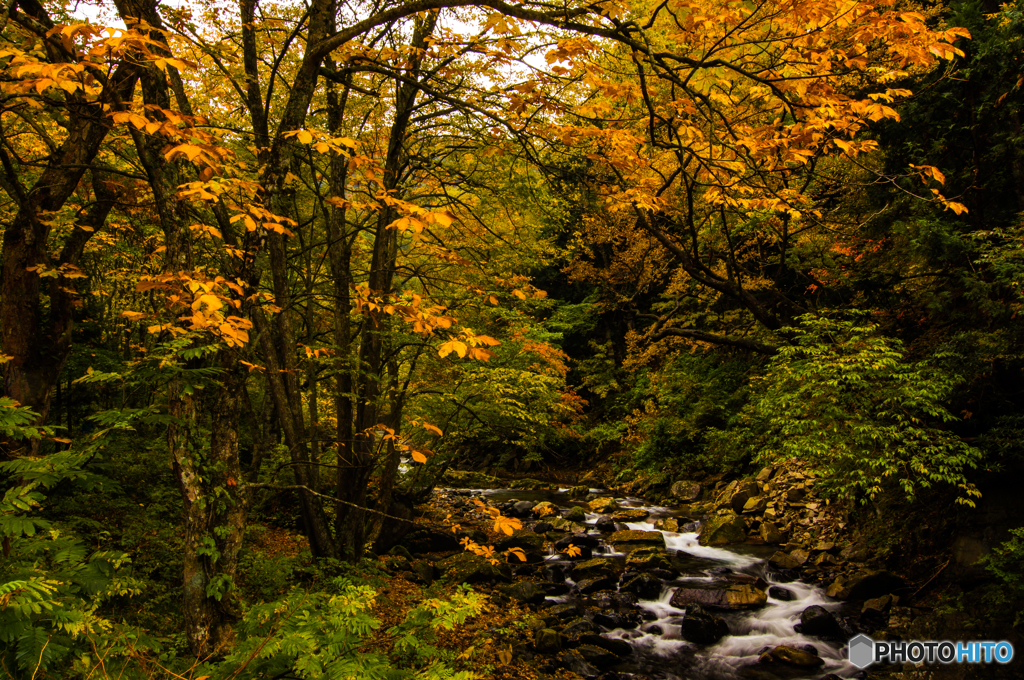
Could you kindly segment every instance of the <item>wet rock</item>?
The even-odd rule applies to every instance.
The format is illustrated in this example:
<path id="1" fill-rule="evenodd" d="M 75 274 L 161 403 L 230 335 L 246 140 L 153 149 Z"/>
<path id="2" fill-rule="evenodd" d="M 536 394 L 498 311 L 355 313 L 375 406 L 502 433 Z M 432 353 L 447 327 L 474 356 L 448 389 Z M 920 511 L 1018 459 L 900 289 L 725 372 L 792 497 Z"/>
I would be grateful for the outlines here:
<path id="1" fill-rule="evenodd" d="M 504 487 L 504 482 L 498 478 L 478 472 L 467 471 L 447 470 L 442 477 L 442 483 L 449 486 L 457 488 L 486 489 L 492 489 Z"/>
<path id="2" fill-rule="evenodd" d="M 661 594 L 663 587 L 662 582 L 657 578 L 646 573 L 639 573 L 624 577 L 619 587 L 620 591 L 633 594 L 641 599 L 650 600 L 658 598 Z"/>
<path id="3" fill-rule="evenodd" d="M 580 635 L 579 643 L 601 648 L 620 657 L 627 657 L 633 654 L 633 648 L 629 643 L 623 640 L 607 638 L 603 636 L 594 634 Z"/>
<path id="4" fill-rule="evenodd" d="M 571 545 L 579 547 L 593 548 L 600 545 L 600 541 L 595 537 L 590 536 L 586 534 L 574 534 L 564 537 L 555 542 L 555 549 L 561 553 Z"/>
<path id="5" fill-rule="evenodd" d="M 605 629 L 612 630 L 621 628 L 626 629 L 635 627 L 635 623 L 631 623 L 628 618 L 620 614 L 612 612 L 600 612 L 593 615 L 593 622 Z"/>
<path id="6" fill-rule="evenodd" d="M 763 512 L 767 506 L 768 500 L 763 497 L 753 497 L 747 499 L 740 511 L 744 514 L 755 514 Z"/>
<path id="7" fill-rule="evenodd" d="M 577 582 L 576 587 L 577 591 L 583 594 L 590 594 L 598 591 L 607 590 L 614 590 L 618 580 L 613 576 L 599 576 L 597 577 L 584 579 Z"/>
<path id="8" fill-rule="evenodd" d="M 571 586 L 567 583 L 561 582 L 563 583 L 546 583 L 542 584 L 544 591 L 548 597 L 558 597 L 567 594 L 571 591 Z"/>
<path id="9" fill-rule="evenodd" d="M 699 535 L 699 545 L 722 545 L 746 541 L 747 535 L 746 526 L 742 518 L 731 512 L 710 517 L 703 526 Z"/>
<path id="10" fill-rule="evenodd" d="M 841 576 L 828 587 L 827 594 L 831 597 L 844 600 L 867 600 L 891 593 L 905 587 L 905 583 L 901 577 L 884 570 L 863 570 L 848 576 Z"/>
<path id="11" fill-rule="evenodd" d="M 626 567 L 646 571 L 657 569 L 667 569 L 671 568 L 671 564 L 666 553 L 661 548 L 639 548 L 629 553 L 626 559 Z"/>
<path id="12" fill-rule="evenodd" d="M 683 503 L 699 500 L 701 495 L 702 490 L 700 484 L 690 481 L 677 481 L 672 486 L 670 490 L 671 495 Z"/>
<path id="13" fill-rule="evenodd" d="M 545 579 L 550 582 L 558 584 L 565 581 L 565 575 L 568 568 L 565 564 L 546 564 L 543 568 L 543 574 Z"/>
<path id="14" fill-rule="evenodd" d="M 668 568 L 664 569 L 656 568 L 650 571 L 651 575 L 663 581 L 670 581 L 676 578 L 678 572 L 673 569 Z"/>
<path id="15" fill-rule="evenodd" d="M 584 678 L 596 678 L 600 673 L 597 668 L 587 662 L 577 650 L 567 650 L 562 652 L 558 655 L 558 659 L 561 665 L 566 669 Z"/>
<path id="16" fill-rule="evenodd" d="M 572 570 L 572 578 L 577 582 L 583 579 L 601 576 L 613 576 L 617 577 L 623 570 L 622 566 L 615 561 L 608 558 L 595 558 L 577 563 Z"/>
<path id="17" fill-rule="evenodd" d="M 617 522 L 638 522 L 642 521 L 648 517 L 650 513 L 646 510 L 637 508 L 627 508 L 625 509 L 620 509 L 612 514 L 612 519 Z"/>
<path id="18" fill-rule="evenodd" d="M 674 594 L 671 600 L 671 605 L 678 608 L 683 609 L 695 604 L 700 605 L 708 609 L 731 610 L 744 610 L 760 608 L 767 603 L 767 593 L 753 584 L 736 583 L 723 588 L 701 588 L 679 587 Z"/>
<path id="19" fill-rule="evenodd" d="M 610 533 L 616 531 L 616 525 L 613 519 L 609 517 L 601 517 L 596 522 L 595 527 L 600 531 L 604 533 Z"/>
<path id="20" fill-rule="evenodd" d="M 568 637 L 573 637 L 594 632 L 595 626 L 588 620 L 582 618 L 572 621 L 562 628 L 562 633 Z"/>
<path id="21" fill-rule="evenodd" d="M 618 506 L 614 499 L 610 497 L 600 497 L 591 501 L 588 505 L 591 511 L 593 512 L 605 514 L 611 513 L 618 509 Z"/>
<path id="22" fill-rule="evenodd" d="M 615 654 L 599 646 L 587 644 L 581 644 L 576 649 L 586 662 L 600 669 L 607 669 L 622 662 L 622 658 Z"/>
<path id="23" fill-rule="evenodd" d="M 535 507 L 536 503 L 532 501 L 519 501 L 512 504 L 512 507 L 510 513 L 515 517 L 523 518 L 528 517 L 532 509 Z"/>
<path id="24" fill-rule="evenodd" d="M 745 479 L 738 482 L 729 500 L 729 504 L 735 512 L 740 513 L 750 499 L 760 495 L 760 490 L 756 482 L 751 479 Z"/>
<path id="25" fill-rule="evenodd" d="M 410 552 L 415 554 L 452 551 L 461 549 L 458 538 L 451 533 L 428 528 L 411 531 L 403 540 L 403 544 Z"/>
<path id="26" fill-rule="evenodd" d="M 802 634 L 809 636 L 821 638 L 838 638 L 842 633 L 842 629 L 836 617 L 829 611 L 819 605 L 813 605 L 803 610 L 800 623 Z"/>
<path id="27" fill-rule="evenodd" d="M 653 531 L 623 530 L 615 532 L 608 537 L 607 541 L 613 545 L 617 550 L 624 552 L 629 552 L 644 547 L 656 547 L 665 548 L 664 537 L 660 532 Z"/>
<path id="28" fill-rule="evenodd" d="M 759 658 L 759 662 L 764 663 L 778 663 L 790 666 L 805 668 L 812 668 L 824 665 L 824 660 L 817 656 L 802 650 L 787 646 L 778 646 L 769 651 L 762 654 Z"/>
<path id="29" fill-rule="evenodd" d="M 533 516 L 540 518 L 556 515 L 558 510 L 557 506 L 550 502 L 546 501 L 543 501 L 533 506 L 530 512 Z"/>
<path id="30" fill-rule="evenodd" d="M 581 506 L 573 506 L 562 516 L 567 520 L 572 522 L 581 523 L 586 521 L 585 512 Z"/>
<path id="31" fill-rule="evenodd" d="M 790 555 L 780 551 L 772 555 L 769 559 L 769 564 L 776 567 L 787 570 L 798 569 L 802 564 Z"/>
<path id="32" fill-rule="evenodd" d="M 680 526 L 677 518 L 663 518 L 655 521 L 654 524 L 655 528 L 663 531 L 674 532 L 678 532 Z"/>
<path id="33" fill-rule="evenodd" d="M 562 604 L 556 604 L 543 611 L 543 615 L 546 621 L 551 621 L 568 620 L 576 617 L 579 612 L 577 605 L 564 603 Z"/>
<path id="34" fill-rule="evenodd" d="M 475 554 L 467 552 L 462 552 L 451 556 L 437 563 L 437 567 L 447 581 L 454 583 L 483 583 L 499 581 L 511 581 L 511 571 L 507 564 L 501 563 L 496 565 L 489 562 L 484 558 Z"/>
<path id="35" fill-rule="evenodd" d="M 550 628 L 541 628 L 535 631 L 534 638 L 534 647 L 537 652 L 542 653 L 554 653 L 560 650 L 562 646 L 562 636 L 556 631 Z"/>
<path id="36" fill-rule="evenodd" d="M 543 521 L 536 524 L 533 528 L 534 533 L 543 534 L 554 530 L 554 527 L 550 522 Z"/>
<path id="37" fill-rule="evenodd" d="M 586 497 L 589 493 L 589 487 L 585 486 L 575 486 L 570 488 L 567 494 L 570 499 L 576 500 L 580 500 Z"/>
<path id="38" fill-rule="evenodd" d="M 496 551 L 501 553 L 512 548 L 517 548 L 522 550 L 528 555 L 528 561 L 533 562 L 542 561 L 546 553 L 545 541 L 544 537 L 532 531 L 522 530 L 517 530 L 510 536 L 506 536 L 494 543 Z"/>
<path id="39" fill-rule="evenodd" d="M 760 536 L 765 543 L 776 544 L 781 544 L 786 540 L 774 522 L 763 521 L 760 526 Z"/>
<path id="40" fill-rule="evenodd" d="M 681 635 L 685 640 L 699 644 L 710 645 L 716 643 L 730 632 L 725 620 L 708 612 L 699 605 L 695 604 L 687 607 L 685 616 L 681 625 Z"/>
<path id="41" fill-rule="evenodd" d="M 546 591 L 540 585 L 530 582 L 520 582 L 511 585 L 499 587 L 498 590 L 514 600 L 527 604 L 538 604 L 544 601 L 546 597 Z"/>
<path id="42" fill-rule="evenodd" d="M 789 589 L 778 586 L 771 586 L 767 592 L 770 597 L 782 601 L 792 601 L 796 599 L 796 595 Z"/>

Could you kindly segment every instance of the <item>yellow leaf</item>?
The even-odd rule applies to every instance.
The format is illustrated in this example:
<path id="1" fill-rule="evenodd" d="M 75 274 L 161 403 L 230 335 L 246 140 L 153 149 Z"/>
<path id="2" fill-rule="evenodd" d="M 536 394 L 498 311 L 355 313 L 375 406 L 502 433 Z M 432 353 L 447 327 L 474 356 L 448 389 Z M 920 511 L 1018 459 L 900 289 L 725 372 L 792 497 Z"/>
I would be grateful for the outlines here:
<path id="1" fill-rule="evenodd" d="M 411 450 L 410 452 L 413 460 L 418 463 L 426 463 L 427 459 L 426 455 L 422 452 L 418 450 Z"/>
<path id="2" fill-rule="evenodd" d="M 310 144 L 313 140 L 313 135 L 307 130 L 299 130 L 296 136 L 298 141 L 303 144 Z"/>
<path id="3" fill-rule="evenodd" d="M 514 296 L 522 300 L 524 300 L 527 298 L 526 294 L 522 291 L 518 289 L 516 289 L 512 291 L 512 292 Z"/>
<path id="4" fill-rule="evenodd" d="M 443 436 L 443 432 L 436 426 L 425 421 L 422 425 L 423 428 L 439 436 Z"/>

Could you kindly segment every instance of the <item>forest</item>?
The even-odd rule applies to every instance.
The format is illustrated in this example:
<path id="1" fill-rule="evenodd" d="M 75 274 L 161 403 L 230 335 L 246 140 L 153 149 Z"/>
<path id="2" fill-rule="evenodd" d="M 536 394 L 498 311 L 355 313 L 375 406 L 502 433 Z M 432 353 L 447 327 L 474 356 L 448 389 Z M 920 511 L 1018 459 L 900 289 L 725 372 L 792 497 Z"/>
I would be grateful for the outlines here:
<path id="1" fill-rule="evenodd" d="M 1014 665 L 854 668 L 842 646 L 849 638 L 1020 641 L 1024 607 L 1024 519 L 1015 482 L 1024 470 L 1024 131 L 1024 1 L 977 0 L 188 0 L 6 0 L 0 18 L 0 369 L 0 677 L 15 679 L 496 678 L 706 679 L 1016 677 Z M 785 635 L 745 653 L 740 613 L 810 596 Z M 728 602 L 684 601 L 694 574 L 726 574 Z"/>

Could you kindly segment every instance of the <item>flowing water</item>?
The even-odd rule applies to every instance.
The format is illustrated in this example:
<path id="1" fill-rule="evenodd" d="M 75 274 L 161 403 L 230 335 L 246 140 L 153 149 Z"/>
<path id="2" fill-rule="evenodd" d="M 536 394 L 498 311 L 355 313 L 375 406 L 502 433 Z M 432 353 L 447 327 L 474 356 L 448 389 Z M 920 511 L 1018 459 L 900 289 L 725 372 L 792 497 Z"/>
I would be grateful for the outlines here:
<path id="1" fill-rule="evenodd" d="M 634 649 L 633 659 L 622 670 L 621 676 L 662 680 L 778 680 L 817 679 L 831 673 L 843 678 L 859 677 L 856 668 L 845 660 L 845 645 L 804 636 L 794 630 L 804 609 L 814 604 L 835 611 L 842 605 L 829 599 L 819 587 L 796 581 L 783 582 L 768 568 L 767 557 L 776 549 L 768 546 L 732 546 L 728 548 L 700 546 L 696 532 L 680 533 L 661 531 L 668 552 L 679 576 L 665 583 L 658 599 L 639 600 L 636 605 L 644 622 L 632 628 L 605 628 L 600 632 L 604 637 L 628 641 Z M 713 612 L 727 621 L 730 633 L 714 645 L 693 644 L 681 638 L 679 627 L 686 612 L 669 604 L 679 586 L 699 587 L 743 579 L 761 578 L 770 586 L 779 586 L 789 591 L 791 600 L 785 601 L 769 596 L 766 606 L 748 611 Z M 811 669 L 793 667 L 778 663 L 758 663 L 762 651 L 782 645 L 815 652 L 824 662 L 823 666 Z M 618 528 L 658 532 L 653 523 L 659 518 L 680 517 L 681 524 L 691 518 L 670 508 L 647 505 L 637 498 L 617 498 L 620 508 L 640 508 L 652 513 L 645 521 L 622 523 Z M 581 502 L 569 500 L 564 493 L 510 490 L 476 491 L 496 504 L 508 500 L 547 500 L 565 509 L 574 505 L 587 506 Z M 625 559 L 625 553 L 618 553 L 602 540 L 593 556 Z M 604 536 L 593 527 L 601 515 L 587 512 L 588 534 L 600 540 Z M 554 554 L 548 558 L 548 566 L 568 561 L 564 555 Z M 571 600 L 573 596 L 550 598 L 559 602 Z"/>

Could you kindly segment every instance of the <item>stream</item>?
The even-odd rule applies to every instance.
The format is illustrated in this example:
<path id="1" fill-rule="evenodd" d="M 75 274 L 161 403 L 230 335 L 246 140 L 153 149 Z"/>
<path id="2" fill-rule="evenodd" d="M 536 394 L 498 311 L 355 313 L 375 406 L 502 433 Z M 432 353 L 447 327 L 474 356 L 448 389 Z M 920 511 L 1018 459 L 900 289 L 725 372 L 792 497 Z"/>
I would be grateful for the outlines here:
<path id="1" fill-rule="evenodd" d="M 798 631 L 801 612 L 814 604 L 836 613 L 843 605 L 829 599 L 819 587 L 798 581 L 784 581 L 770 569 L 767 559 L 778 547 L 739 544 L 728 548 L 700 546 L 697 532 L 660 531 L 673 569 L 661 571 L 662 589 L 658 597 L 634 601 L 631 622 L 618 628 L 606 617 L 593 617 L 601 637 L 629 642 L 633 650 L 631 661 L 614 668 L 619 677 L 668 680 L 779 680 L 818 679 L 833 674 L 841 678 L 865 677 L 845 657 L 845 644 L 804 636 Z M 715 644 L 701 645 L 682 639 L 681 625 L 687 611 L 670 603 L 678 588 L 714 588 L 736 583 L 752 583 L 766 591 L 771 590 L 765 605 L 756 609 L 730 611 L 708 610 L 728 624 L 728 634 Z M 604 539 L 609 535 L 594 526 L 604 516 L 590 511 L 585 501 L 570 500 L 564 490 L 556 491 L 491 490 L 459 490 L 455 493 L 485 497 L 493 506 L 513 501 L 548 501 L 558 506 L 562 516 L 574 505 L 584 508 L 587 536 L 596 540 L 592 556 L 625 561 L 628 553 L 618 551 Z M 539 568 L 542 573 L 562 578 L 571 588 L 568 593 L 548 596 L 541 607 L 575 603 L 608 608 L 613 602 L 607 593 L 580 594 L 568 574 L 574 561 L 565 554 L 553 551 Z M 615 498 L 620 510 L 641 509 L 651 514 L 641 521 L 617 523 L 616 529 L 659 531 L 654 524 L 659 519 L 677 517 L 681 525 L 693 519 L 678 509 L 649 505 L 639 498 Z M 785 646 L 813 653 L 825 663 L 813 668 L 758 661 L 765 650 Z M 589 497 L 610 495 L 599 489 L 592 489 Z M 621 598 L 613 604 L 621 608 Z"/>

